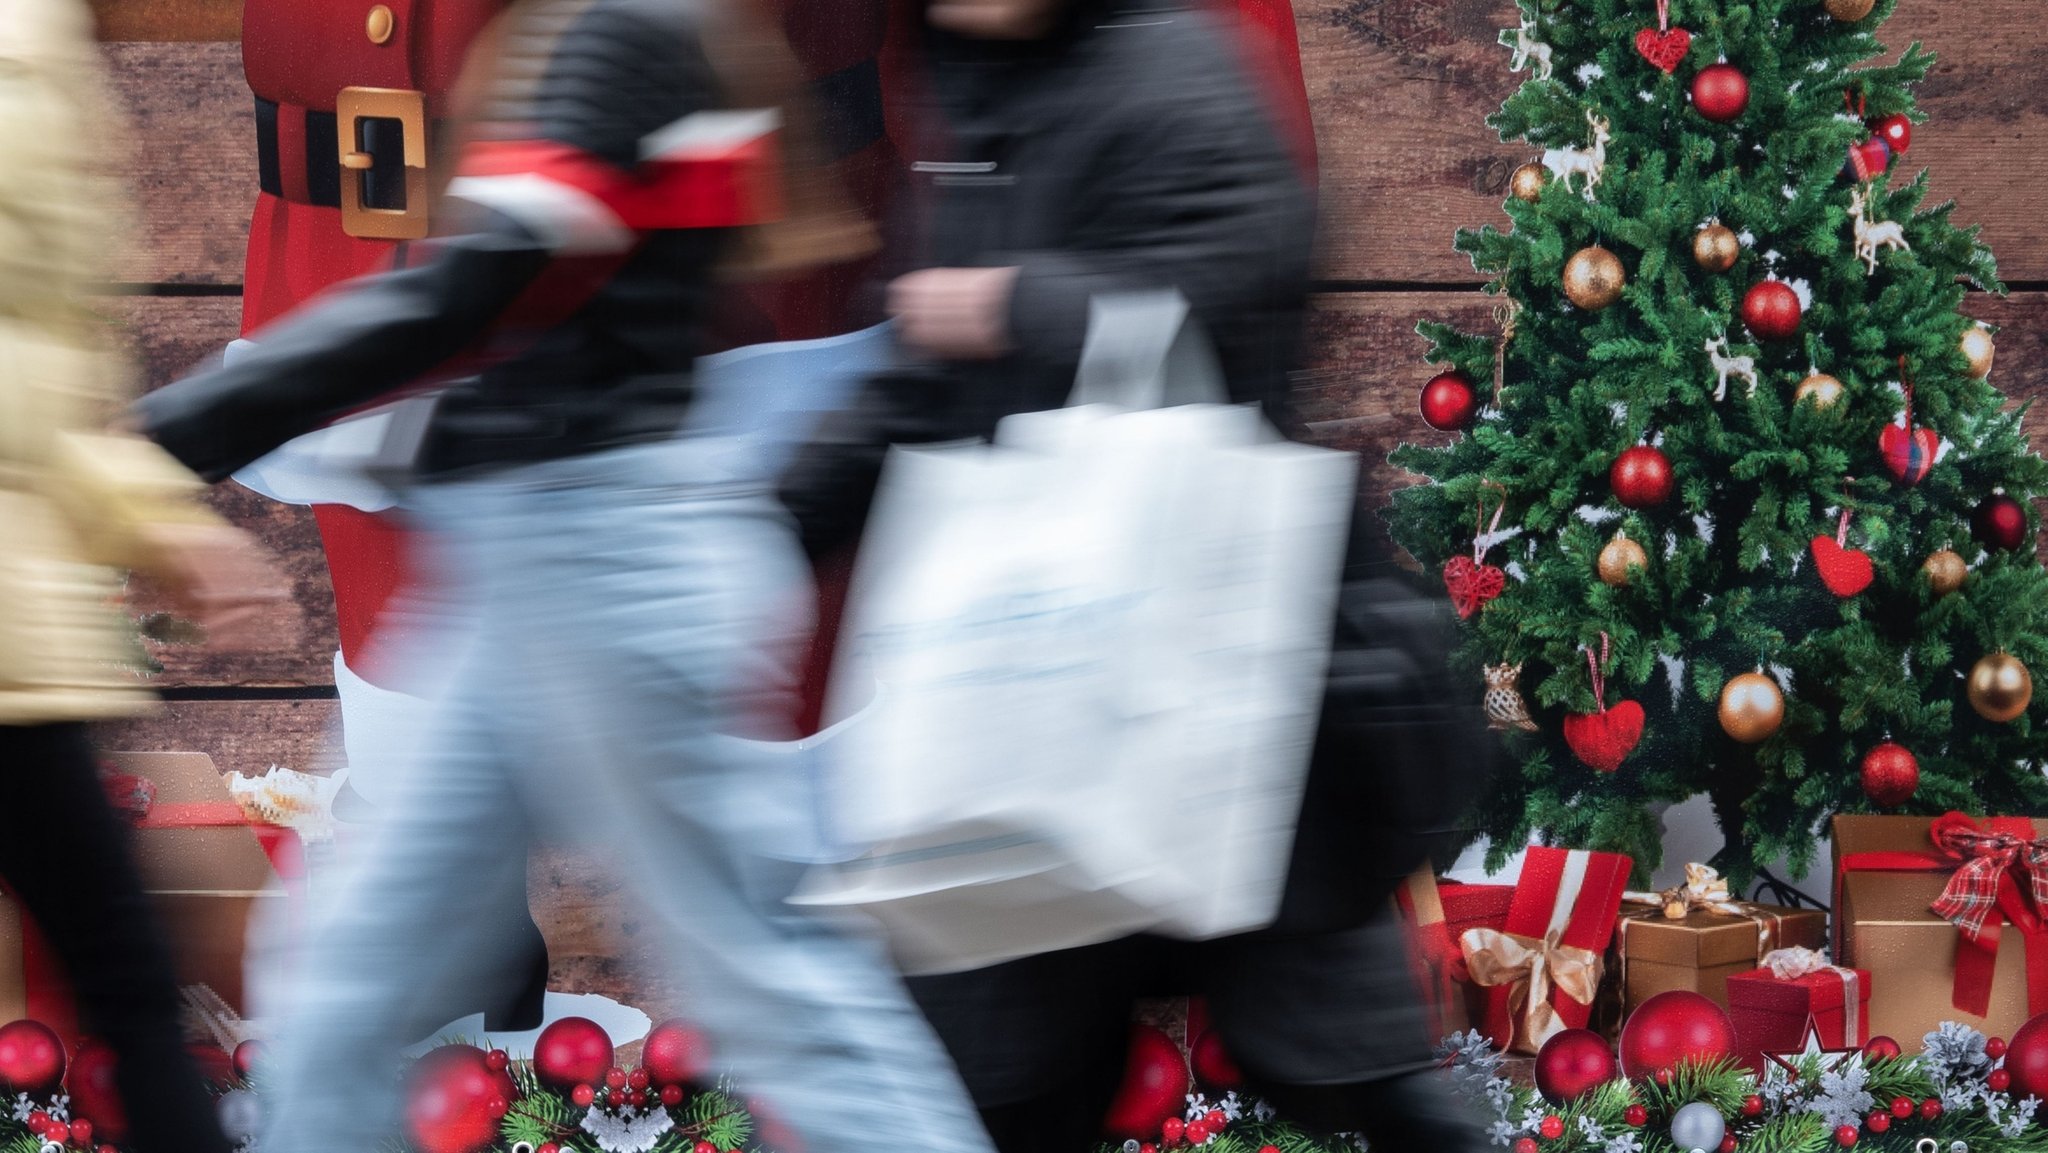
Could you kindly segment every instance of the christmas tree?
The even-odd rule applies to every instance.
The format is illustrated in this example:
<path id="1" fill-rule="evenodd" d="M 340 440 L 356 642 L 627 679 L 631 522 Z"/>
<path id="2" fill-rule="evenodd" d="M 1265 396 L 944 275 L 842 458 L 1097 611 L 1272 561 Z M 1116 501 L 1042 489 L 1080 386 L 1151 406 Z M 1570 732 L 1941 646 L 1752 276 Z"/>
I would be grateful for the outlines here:
<path id="1" fill-rule="evenodd" d="M 2048 582 L 2035 558 L 2031 504 L 2048 476 L 1989 377 L 1993 334 L 1968 318 L 1967 288 L 2003 293 L 1990 252 L 1901 169 L 1918 115 L 1910 92 L 1934 59 L 1916 44 L 1887 66 L 1876 34 L 1895 0 L 1520 0 L 1521 27 L 1501 36 L 1528 77 L 1490 121 L 1503 138 L 1546 150 L 1516 173 L 1506 209 L 1512 227 L 1461 231 L 1456 241 L 1502 300 L 1491 333 L 1422 323 L 1432 360 L 1450 367 L 1423 390 L 1424 419 L 1465 433 L 1444 447 L 1402 446 L 1392 460 L 1429 480 L 1396 495 L 1394 538 L 1443 580 L 1469 629 L 1459 654 L 1516 756 L 1477 814 L 1496 863 L 1537 831 L 1554 842 L 1630 853 L 1644 873 L 1660 860 L 1659 807 L 1707 792 L 1729 845 L 1715 863 L 1740 881 L 1784 855 L 1803 874 L 1832 812 L 2048 811 L 2048 788 L 2027 710 L 2029 666 L 2048 657 Z"/>

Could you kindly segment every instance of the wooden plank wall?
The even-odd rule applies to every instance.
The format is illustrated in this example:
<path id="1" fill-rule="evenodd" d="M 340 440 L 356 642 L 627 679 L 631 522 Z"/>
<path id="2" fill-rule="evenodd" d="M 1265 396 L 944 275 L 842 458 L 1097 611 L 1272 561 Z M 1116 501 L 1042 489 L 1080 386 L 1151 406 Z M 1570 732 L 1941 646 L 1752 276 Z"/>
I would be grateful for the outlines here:
<path id="1" fill-rule="evenodd" d="M 1428 374 L 1413 324 L 1426 316 L 1483 328 L 1489 313 L 1468 263 L 1450 248 L 1454 229 L 1498 220 L 1509 171 L 1529 156 L 1494 139 L 1483 120 L 1515 86 L 1495 32 L 1512 21 L 1512 0 L 1296 0 L 1297 22 L 1322 159 L 1321 283 L 1311 322 L 1311 359 L 1298 384 L 1304 408 L 1326 442 L 1363 452 L 1380 494 L 1404 482 L 1383 460 L 1395 443 L 1435 436 L 1416 417 L 1415 394 Z M 114 80 L 133 121 L 133 179 L 141 201 L 140 236 L 121 269 L 130 294 L 109 302 L 130 331 L 148 383 L 158 384 L 220 348 L 237 330 L 241 255 L 255 180 L 252 115 L 238 60 L 239 0 L 96 0 Z M 1919 95 L 1932 120 L 1916 129 L 1910 162 L 1933 169 L 1936 194 L 1958 200 L 1960 221 L 1981 223 L 2013 291 L 2009 299 L 1973 298 L 1970 312 L 2002 327 L 1995 381 L 2017 401 L 2048 394 L 2048 242 L 2040 233 L 2048 205 L 2048 117 L 2036 63 L 2048 48 L 2038 0 L 1905 0 L 1883 37 L 1894 46 L 1922 39 L 1941 59 Z M 308 516 L 226 487 L 215 498 L 231 517 L 254 528 L 284 556 L 304 614 L 298 642 L 252 660 L 166 649 L 163 683 L 176 699 L 164 717 L 111 734 L 123 747 L 206 749 L 226 768 L 257 772 L 273 762 L 308 768 L 328 763 L 333 618 L 324 568 Z M 558 985 L 632 995 L 652 1009 L 664 997 L 622 963 L 636 927 L 600 870 L 569 854 L 548 854 L 534 865 L 537 909 L 556 947 Z M 2048 422 L 2035 421 L 2036 445 L 2048 449 Z"/>

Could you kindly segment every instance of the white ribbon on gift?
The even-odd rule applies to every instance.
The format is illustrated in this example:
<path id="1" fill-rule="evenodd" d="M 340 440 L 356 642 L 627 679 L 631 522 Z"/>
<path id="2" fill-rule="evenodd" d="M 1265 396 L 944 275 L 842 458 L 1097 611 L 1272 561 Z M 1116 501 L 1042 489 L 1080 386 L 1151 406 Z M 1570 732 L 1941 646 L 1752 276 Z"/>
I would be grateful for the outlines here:
<path id="1" fill-rule="evenodd" d="M 1842 981 L 1844 989 L 1844 1045 L 1853 1045 L 1861 1034 L 1859 975 L 1855 970 L 1834 965 L 1824 953 L 1804 947 L 1789 947 L 1774 950 L 1764 956 L 1759 968 L 1768 969 L 1778 980 L 1795 980 L 1823 972 L 1835 972 Z"/>

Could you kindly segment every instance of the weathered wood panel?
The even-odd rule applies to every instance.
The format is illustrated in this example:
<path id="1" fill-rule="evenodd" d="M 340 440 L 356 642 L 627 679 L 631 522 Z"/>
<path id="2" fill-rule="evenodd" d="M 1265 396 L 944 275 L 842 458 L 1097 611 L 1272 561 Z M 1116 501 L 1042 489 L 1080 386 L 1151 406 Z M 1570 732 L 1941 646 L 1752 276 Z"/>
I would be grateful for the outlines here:
<path id="1" fill-rule="evenodd" d="M 1297 20 L 1322 159 L 1323 276 L 1344 281 L 1471 283 L 1475 274 L 1450 245 L 1455 229 L 1499 220 L 1507 175 L 1527 154 L 1497 142 L 1483 121 L 1517 83 L 1494 36 L 1513 10 L 1507 0 L 1297 0 Z M 1959 200 L 1958 221 L 1981 223 L 2011 280 L 2048 280 L 2048 245 L 2039 227 L 2048 203 L 2036 174 L 2048 170 L 2048 112 L 2036 98 L 2035 63 L 2048 49 L 2048 23 L 2036 19 L 2036 0 L 1989 0 L 1967 5 L 1911 0 L 1885 28 L 1890 44 L 1924 40 L 1942 59 L 1918 93 L 1932 120 L 1917 130 L 1909 161 L 1933 170 L 1936 195 Z M 138 282 L 236 283 L 255 183 L 253 125 L 236 43 L 127 43 L 108 46 L 115 78 L 136 125 L 136 181 L 143 204 L 141 237 L 122 275 Z M 211 0 L 155 0 L 171 10 Z"/>
<path id="2" fill-rule="evenodd" d="M 1386 462 L 1387 453 L 1402 442 L 1443 443 L 1452 435 L 1431 430 L 1419 417 L 1418 396 L 1432 369 L 1421 360 L 1427 345 L 1413 330 L 1419 319 L 1441 320 L 1475 332 L 1491 328 L 1491 300 L 1473 292 L 1386 292 L 1333 294 L 1318 297 L 1310 317 L 1311 364 L 1298 377 L 1295 395 L 1302 415 L 1320 442 L 1360 453 L 1365 467 L 1364 485 L 1370 499 L 1384 504 L 1393 490 L 1416 479 Z M 1969 298 L 1967 312 L 2000 328 L 1993 380 L 2015 403 L 2048 397 L 2048 293 L 2029 292 L 2002 299 L 1981 294 Z M 2039 409 L 2028 425 L 2035 450 L 2048 453 L 2048 420 Z"/>
<path id="3" fill-rule="evenodd" d="M 168 703 L 152 716 L 100 726 L 95 738 L 100 747 L 111 750 L 206 752 L 221 771 L 260 775 L 274 765 L 323 774 L 339 767 L 339 749 L 332 727 L 340 713 L 334 700 L 260 700 L 256 701 L 192 701 Z"/>
<path id="4" fill-rule="evenodd" d="M 240 36 L 242 0 L 92 0 L 99 38 L 105 41 L 232 41 Z"/>
<path id="5" fill-rule="evenodd" d="M 214 487 L 207 499 L 230 520 L 251 532 L 274 554 L 293 590 L 292 602 L 267 613 L 263 632 L 276 643 L 247 653 L 222 653 L 202 646 L 152 645 L 152 653 L 165 669 L 161 683 L 168 685 L 271 686 L 331 684 L 336 632 L 332 590 L 312 516 L 302 507 L 282 505 L 231 482 Z M 165 297 L 137 296 L 110 299 L 109 307 L 129 339 L 144 390 L 159 387 L 217 353 L 237 332 L 241 300 L 234 297 Z M 136 609 L 145 610 L 162 606 L 139 597 Z"/>

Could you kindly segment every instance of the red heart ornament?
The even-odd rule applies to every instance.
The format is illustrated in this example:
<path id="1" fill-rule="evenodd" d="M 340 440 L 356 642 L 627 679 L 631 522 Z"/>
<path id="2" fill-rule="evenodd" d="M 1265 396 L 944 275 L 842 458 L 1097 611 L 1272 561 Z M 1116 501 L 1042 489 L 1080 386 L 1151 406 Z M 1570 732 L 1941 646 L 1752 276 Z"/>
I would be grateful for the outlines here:
<path id="1" fill-rule="evenodd" d="M 1926 428 L 1914 429 L 1909 436 L 1907 428 L 1894 424 L 1887 424 L 1881 432 L 1879 445 L 1886 466 L 1898 480 L 1909 486 L 1916 484 L 1927 476 L 1935 462 L 1939 446 L 1939 437 L 1933 430 Z"/>
<path id="2" fill-rule="evenodd" d="M 1505 587 L 1505 573 L 1498 567 L 1476 562 L 1469 557 L 1461 555 L 1451 559 L 1444 567 L 1443 578 L 1454 607 L 1461 619 L 1469 619 L 1487 603 L 1501 594 Z"/>
<path id="3" fill-rule="evenodd" d="M 1649 62 L 1667 74 L 1673 73 L 1689 51 L 1692 39 L 1689 32 L 1682 28 L 1672 28 L 1661 33 L 1653 29 L 1645 28 L 1636 33 L 1635 44 L 1636 50 Z"/>
<path id="4" fill-rule="evenodd" d="M 1870 180 L 1886 172 L 1892 156 L 1891 149 L 1881 137 L 1872 137 L 1849 147 L 1849 166 L 1856 180 L 1861 181 Z"/>
<path id="5" fill-rule="evenodd" d="M 1823 584 L 1837 596 L 1846 598 L 1858 595 L 1874 581 L 1874 568 L 1870 556 L 1861 550 L 1846 548 L 1828 536 L 1817 536 L 1810 542 L 1816 569 Z"/>
<path id="6" fill-rule="evenodd" d="M 1576 756 L 1591 768 L 1604 773 L 1615 772 L 1639 744 L 1643 733 L 1645 718 L 1641 705 L 1633 701 L 1621 701 L 1603 712 L 1567 715 L 1563 721 L 1563 734 L 1568 745 Z"/>

